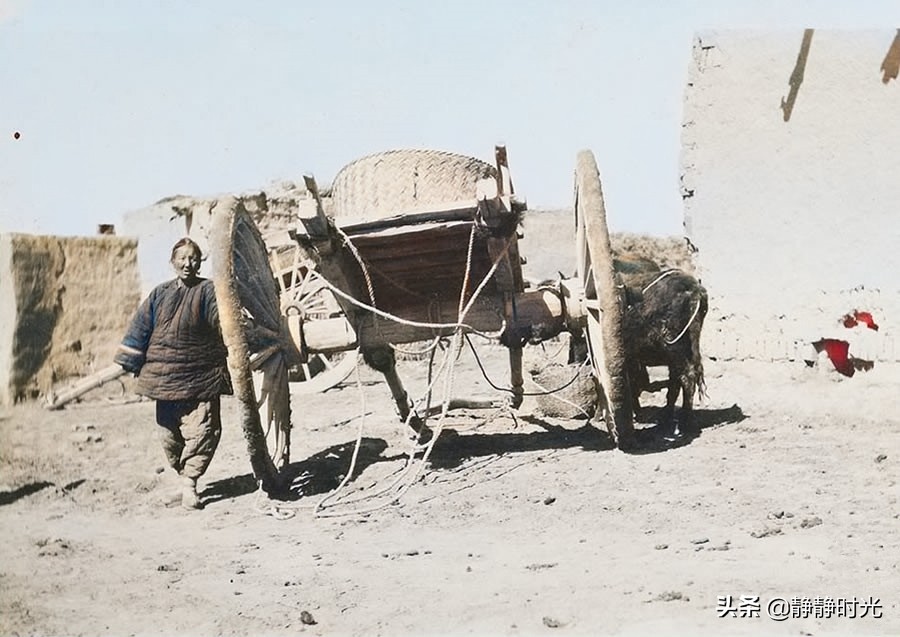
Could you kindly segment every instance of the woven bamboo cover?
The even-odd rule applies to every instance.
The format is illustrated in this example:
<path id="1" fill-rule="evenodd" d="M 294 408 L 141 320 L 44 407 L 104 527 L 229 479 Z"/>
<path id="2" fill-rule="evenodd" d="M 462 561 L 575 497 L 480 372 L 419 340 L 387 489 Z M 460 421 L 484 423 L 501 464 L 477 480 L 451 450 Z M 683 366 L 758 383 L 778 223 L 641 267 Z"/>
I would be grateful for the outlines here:
<path id="1" fill-rule="evenodd" d="M 383 152 L 363 157 L 343 167 L 336 176 L 332 185 L 332 197 L 335 217 L 374 220 L 459 200 L 475 199 L 477 182 L 482 179 L 496 177 L 496 167 L 477 159 L 444 151 L 407 149 Z"/>

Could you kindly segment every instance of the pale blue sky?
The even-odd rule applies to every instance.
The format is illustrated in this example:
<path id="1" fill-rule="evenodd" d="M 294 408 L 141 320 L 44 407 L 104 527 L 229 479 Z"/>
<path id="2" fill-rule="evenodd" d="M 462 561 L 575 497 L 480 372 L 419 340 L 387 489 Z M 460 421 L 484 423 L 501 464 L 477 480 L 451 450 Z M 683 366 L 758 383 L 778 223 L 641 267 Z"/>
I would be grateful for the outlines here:
<path id="1" fill-rule="evenodd" d="M 715 28 L 893 28 L 900 24 L 900 3 L 895 0 L 747 1 L 459 0 L 425 1 L 69 0 L 0 0 L 0 232 L 93 235 L 99 222 L 121 223 L 121 215 L 172 194 L 206 195 L 261 187 L 276 179 L 295 179 L 311 171 L 323 185 L 346 163 L 365 154 L 396 148 L 435 148 L 491 159 L 495 142 L 507 143 L 515 185 L 532 208 L 570 206 L 576 151 L 592 149 L 600 166 L 611 230 L 680 234 L 682 210 L 678 184 L 682 95 L 694 31 Z"/>

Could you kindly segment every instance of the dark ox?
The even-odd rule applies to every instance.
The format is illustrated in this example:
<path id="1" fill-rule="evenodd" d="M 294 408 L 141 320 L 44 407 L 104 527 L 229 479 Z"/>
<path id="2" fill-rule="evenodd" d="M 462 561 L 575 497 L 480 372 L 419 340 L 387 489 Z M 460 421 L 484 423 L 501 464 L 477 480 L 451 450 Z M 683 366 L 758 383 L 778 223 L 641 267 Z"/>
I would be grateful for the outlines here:
<path id="1" fill-rule="evenodd" d="M 702 359 L 699 346 L 702 327 L 708 308 L 707 293 L 695 278 L 682 271 L 673 269 L 662 271 L 656 270 L 624 277 L 628 304 L 624 316 L 623 328 L 626 348 L 626 363 L 636 414 L 640 409 L 639 397 L 642 392 L 652 390 L 646 367 L 667 366 L 669 374 L 667 389 L 665 419 L 670 422 L 674 420 L 675 402 L 682 393 L 682 426 L 692 426 L 693 397 L 696 391 L 703 397 L 705 390 Z"/>
<path id="2" fill-rule="evenodd" d="M 705 393 L 702 359 L 699 348 L 702 325 L 709 306 L 706 291 L 694 277 L 676 269 L 662 270 L 653 260 L 629 254 L 615 256 L 613 265 L 625 286 L 626 308 L 623 327 L 626 350 L 626 362 L 635 415 L 641 411 L 639 397 L 645 391 L 653 391 L 658 388 L 650 383 L 647 367 L 666 366 L 669 372 L 669 379 L 664 385 L 667 389 L 665 420 L 679 428 L 674 413 L 678 395 L 682 393 L 682 425 L 688 427 L 692 425 L 693 400 L 695 392 Z M 583 338 L 572 338 L 569 363 L 583 361 L 588 352 Z"/>

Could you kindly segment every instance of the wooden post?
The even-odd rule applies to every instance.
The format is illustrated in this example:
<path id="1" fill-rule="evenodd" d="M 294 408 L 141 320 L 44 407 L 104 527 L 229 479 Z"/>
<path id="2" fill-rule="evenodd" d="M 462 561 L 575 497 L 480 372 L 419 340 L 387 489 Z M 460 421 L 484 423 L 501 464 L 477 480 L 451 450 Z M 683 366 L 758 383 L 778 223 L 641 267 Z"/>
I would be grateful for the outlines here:
<path id="1" fill-rule="evenodd" d="M 314 177 L 310 174 L 305 174 L 303 177 L 306 188 L 315 201 L 316 207 L 316 215 L 315 219 L 317 228 L 313 228 L 321 235 L 327 234 L 328 227 L 333 224 L 333 219 L 326 214 L 323 206 L 317 184 Z M 307 224 L 307 230 L 311 229 Z"/>

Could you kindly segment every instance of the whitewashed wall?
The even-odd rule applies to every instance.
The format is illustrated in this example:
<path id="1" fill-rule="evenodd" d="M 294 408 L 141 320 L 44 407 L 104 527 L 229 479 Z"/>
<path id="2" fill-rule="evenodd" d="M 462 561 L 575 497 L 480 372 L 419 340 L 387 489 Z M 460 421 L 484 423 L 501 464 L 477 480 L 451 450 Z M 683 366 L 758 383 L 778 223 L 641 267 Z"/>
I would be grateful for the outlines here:
<path id="1" fill-rule="evenodd" d="M 805 359 L 811 342 L 823 337 L 851 339 L 851 354 L 877 360 L 900 360 L 897 324 L 900 314 L 900 84 L 881 68 L 889 51 L 900 56 L 900 39 L 894 29 L 859 32 L 812 31 L 802 79 L 796 73 L 805 31 L 702 33 L 696 37 L 685 96 L 682 141 L 682 193 L 685 198 L 685 232 L 695 246 L 699 274 L 710 295 L 710 311 L 704 331 L 704 354 L 720 358 Z M 855 309 L 871 311 L 880 327 L 879 332 L 843 328 L 839 318 Z M 781 102 L 790 98 L 792 74 L 797 93 L 792 110 Z M 856 345 L 857 333 L 865 337 Z"/>

